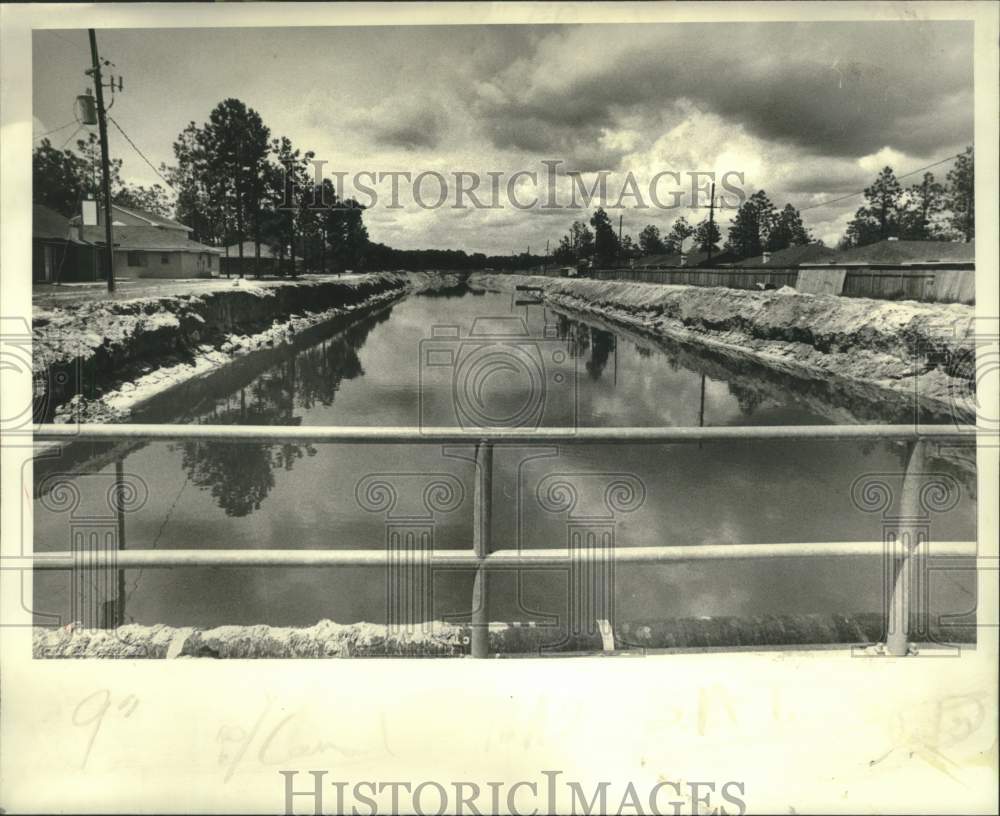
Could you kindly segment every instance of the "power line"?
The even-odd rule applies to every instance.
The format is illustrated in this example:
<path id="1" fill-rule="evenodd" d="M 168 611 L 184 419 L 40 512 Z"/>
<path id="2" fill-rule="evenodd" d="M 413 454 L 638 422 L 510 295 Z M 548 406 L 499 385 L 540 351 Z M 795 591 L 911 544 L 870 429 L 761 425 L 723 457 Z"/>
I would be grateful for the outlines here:
<path id="1" fill-rule="evenodd" d="M 84 126 L 81 123 L 77 128 L 64 143 L 60 146 L 59 150 L 64 149 L 69 142 L 82 130 Z"/>
<path id="2" fill-rule="evenodd" d="M 864 194 L 864 190 L 837 198 L 824 201 L 805 207 L 797 208 L 801 212 L 836 203 Z M 895 177 L 900 180 L 940 165 L 957 158 L 963 154 L 955 154 L 928 165 Z"/>
<path id="3" fill-rule="evenodd" d="M 77 48 L 82 48 L 86 53 L 87 47 L 73 41 L 53 30 L 49 29 L 36 29 L 43 33 L 47 33 L 57 37 L 67 43 Z"/>
<path id="4" fill-rule="evenodd" d="M 176 191 L 170 183 L 157 169 L 148 159 L 126 133 L 113 117 L 109 116 L 107 117 L 115 126 L 131 146 L 153 171 L 170 189 L 176 193 Z"/>
<path id="5" fill-rule="evenodd" d="M 73 120 L 61 126 L 46 132 L 34 137 L 32 141 L 37 141 L 52 134 L 56 133 L 74 124 L 79 124 L 78 119 Z"/>

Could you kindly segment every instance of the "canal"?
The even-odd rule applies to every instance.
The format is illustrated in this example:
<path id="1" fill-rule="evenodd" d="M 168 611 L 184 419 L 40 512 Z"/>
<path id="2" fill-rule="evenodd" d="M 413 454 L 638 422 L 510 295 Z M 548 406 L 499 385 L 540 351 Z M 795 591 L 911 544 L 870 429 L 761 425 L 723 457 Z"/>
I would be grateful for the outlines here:
<path id="1" fill-rule="evenodd" d="M 134 416 L 137 422 L 282 425 L 443 426 L 482 423 L 551 426 L 714 426 L 905 422 L 898 409 L 840 394 L 829 383 L 794 380 L 757 366 L 686 347 L 674 347 L 505 294 L 458 288 L 437 293 L 414 294 L 349 326 L 316 327 L 293 343 L 240 359 L 226 368 L 158 395 Z M 379 549 L 391 540 L 425 541 L 436 549 L 469 549 L 472 541 L 473 451 L 459 446 L 156 443 L 74 446 L 77 465 L 38 464 L 33 537 L 37 552 L 71 549 L 73 535 L 118 530 L 107 500 L 119 467 L 128 482 L 125 548 Z M 583 531 L 619 546 L 881 540 L 885 514 L 860 507 L 859 486 L 869 476 L 899 489 L 906 448 L 893 442 L 784 441 L 655 445 L 498 446 L 494 454 L 494 547 L 550 548 L 566 546 L 568 534 Z M 469 570 L 431 569 L 400 599 L 392 576 L 373 568 L 177 568 L 130 570 L 100 586 L 81 587 L 66 573 L 35 573 L 33 608 L 38 624 L 55 625 L 73 619 L 72 598 L 89 590 L 94 621 L 107 617 L 107 599 L 124 599 L 113 614 L 124 622 L 206 627 L 225 624 L 310 625 L 324 618 L 343 623 L 405 619 L 467 621 L 473 577 Z M 883 566 L 880 558 L 815 558 L 614 567 L 614 614 L 619 621 L 705 616 L 878 612 L 883 599 Z M 490 618 L 551 626 L 555 642 L 572 614 L 569 570 L 554 569 L 491 577 Z M 932 519 L 931 538 L 957 541 L 975 538 L 975 465 L 970 453 L 958 451 L 933 463 L 957 489 L 952 506 Z M 975 573 L 940 570 L 929 586 L 932 613 L 961 615 L 975 609 Z"/>

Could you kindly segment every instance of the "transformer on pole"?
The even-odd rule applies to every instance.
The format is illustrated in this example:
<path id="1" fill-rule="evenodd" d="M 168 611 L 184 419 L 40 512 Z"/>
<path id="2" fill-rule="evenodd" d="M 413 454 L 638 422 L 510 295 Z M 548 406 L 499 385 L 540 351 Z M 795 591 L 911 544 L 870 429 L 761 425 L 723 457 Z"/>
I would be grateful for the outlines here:
<path id="1" fill-rule="evenodd" d="M 103 100 L 103 85 L 95 29 L 89 29 L 89 36 L 92 60 L 92 68 L 88 73 L 92 74 L 95 88 L 97 121 L 100 133 L 105 233 L 105 257 L 108 293 L 115 291 L 113 260 L 112 216 L 108 142 L 106 116 Z"/>

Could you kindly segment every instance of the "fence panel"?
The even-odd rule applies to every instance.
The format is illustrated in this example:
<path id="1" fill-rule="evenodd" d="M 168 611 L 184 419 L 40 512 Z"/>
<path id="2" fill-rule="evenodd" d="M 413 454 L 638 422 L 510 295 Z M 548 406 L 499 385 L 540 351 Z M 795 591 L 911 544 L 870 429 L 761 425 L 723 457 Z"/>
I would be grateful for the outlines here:
<path id="1" fill-rule="evenodd" d="M 927 302 L 953 302 L 975 304 L 975 270 L 912 268 L 888 269 L 856 268 L 765 268 L 751 267 L 714 268 L 674 268 L 616 269 L 596 269 L 582 276 L 600 280 L 615 280 L 667 285 L 685 285 L 732 288 L 749 290 L 789 286 L 807 293 L 896 300 L 906 299 Z"/>
<path id="2" fill-rule="evenodd" d="M 603 280 L 613 280 L 672 285 L 689 285 L 709 287 L 721 287 L 741 289 L 778 288 L 785 286 L 795 286 L 798 272 L 796 268 L 774 268 L 770 269 L 733 267 L 735 268 L 694 268 L 598 269 L 588 273 L 587 277 Z"/>

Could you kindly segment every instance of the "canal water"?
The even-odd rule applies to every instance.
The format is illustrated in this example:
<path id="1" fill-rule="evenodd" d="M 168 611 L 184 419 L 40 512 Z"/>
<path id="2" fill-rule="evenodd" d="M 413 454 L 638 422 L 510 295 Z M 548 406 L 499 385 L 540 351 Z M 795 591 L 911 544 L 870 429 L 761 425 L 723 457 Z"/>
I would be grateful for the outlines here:
<path id="1" fill-rule="evenodd" d="M 460 289 L 409 297 L 347 326 L 313 328 L 292 345 L 264 351 L 158 396 L 134 418 L 139 422 L 278 425 L 451 426 L 483 423 L 581 427 L 783 425 L 906 421 L 900 411 L 839 393 L 830 383 L 795 381 L 754 365 L 646 339 L 506 294 Z M 68 550 L 81 533 L 118 543 L 118 519 L 109 501 L 119 468 L 127 483 L 124 548 L 380 549 L 395 541 L 424 542 L 436 549 L 470 549 L 472 540 L 474 452 L 465 446 L 157 443 L 76 446 L 74 466 L 51 463 L 37 467 L 34 533 L 36 551 Z M 495 448 L 493 548 L 561 548 L 576 534 L 615 546 L 878 540 L 897 506 L 875 507 L 868 482 L 880 482 L 898 497 L 906 449 L 899 443 L 792 441 L 652 445 L 537 445 Z M 473 575 L 467 570 L 404 567 L 399 575 L 372 568 L 150 568 L 97 577 L 88 589 L 61 572 L 35 574 L 33 607 L 38 623 L 53 625 L 86 615 L 152 624 L 211 626 L 225 624 L 310 625 L 324 618 L 341 623 L 414 619 L 468 620 Z M 619 622 L 695 616 L 879 612 L 883 606 L 883 566 L 880 558 L 810 559 L 614 566 L 612 613 Z M 568 567 L 493 577 L 488 610 L 493 621 L 531 621 L 552 627 L 554 642 L 579 613 L 569 589 L 579 578 Z M 962 540 L 975 537 L 975 466 L 970 452 L 954 451 L 933 465 L 955 492 L 931 523 L 931 539 Z M 932 613 L 960 615 L 975 609 L 975 579 L 972 571 L 936 571 L 929 588 Z M 70 601 L 90 591 L 82 613 Z M 115 612 L 101 604 L 123 598 Z"/>

